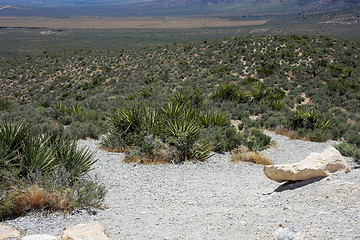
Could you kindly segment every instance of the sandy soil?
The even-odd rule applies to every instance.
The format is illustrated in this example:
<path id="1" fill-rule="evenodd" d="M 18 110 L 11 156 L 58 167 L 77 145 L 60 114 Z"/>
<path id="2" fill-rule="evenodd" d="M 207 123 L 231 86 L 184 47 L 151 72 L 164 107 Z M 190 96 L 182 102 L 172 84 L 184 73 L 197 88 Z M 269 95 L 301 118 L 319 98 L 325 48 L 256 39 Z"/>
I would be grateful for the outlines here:
<path id="1" fill-rule="evenodd" d="M 307 239 L 360 239 L 360 170 L 351 158 L 346 158 L 352 169 L 350 173 L 341 173 L 325 178 L 288 184 L 279 184 L 264 177 L 262 166 L 246 163 L 229 163 L 229 154 L 217 154 L 204 163 L 187 163 L 179 165 L 147 165 L 127 164 L 122 161 L 124 155 L 120 153 L 111 153 L 98 150 L 95 156 L 99 159 L 92 174 L 97 175 L 102 183 L 106 185 L 108 192 L 105 201 L 106 209 L 93 211 L 80 211 L 79 213 L 60 216 L 53 214 L 49 216 L 31 215 L 5 222 L 5 224 L 14 226 L 26 233 L 48 233 L 60 236 L 63 229 L 83 222 L 99 221 L 104 224 L 111 239 L 272 239 L 275 231 L 281 227 L 294 228 Z M 335 144 L 335 142 L 317 143 L 295 140 L 268 132 L 276 144 L 264 151 L 276 164 L 296 162 L 306 157 L 312 152 L 321 152 L 329 145 Z M 99 142 L 94 140 L 80 140 L 78 146 L 87 146 L 94 150 L 98 149 Z"/>
<path id="2" fill-rule="evenodd" d="M 34 17 L 0 17 L 0 27 L 33 27 L 56 28 L 72 28 L 76 29 L 89 28 L 106 28 L 110 29 L 123 28 L 138 28 L 143 29 L 158 28 L 162 29 L 169 28 L 183 29 L 188 28 L 215 27 L 227 27 L 242 26 L 261 25 L 265 24 L 268 20 L 244 21 L 232 21 L 224 19 L 212 18 L 144 18 L 140 17 L 136 18 L 111 18 L 89 17 L 81 17 L 61 19 Z"/>

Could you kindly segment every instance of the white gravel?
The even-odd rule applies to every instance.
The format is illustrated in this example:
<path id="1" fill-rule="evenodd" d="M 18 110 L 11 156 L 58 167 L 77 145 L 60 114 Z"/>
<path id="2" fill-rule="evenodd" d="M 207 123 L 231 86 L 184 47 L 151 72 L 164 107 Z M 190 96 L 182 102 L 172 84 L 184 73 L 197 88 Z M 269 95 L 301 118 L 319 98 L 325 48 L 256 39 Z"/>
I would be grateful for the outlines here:
<path id="1" fill-rule="evenodd" d="M 76 213 L 63 215 L 58 213 L 47 215 L 33 214 L 3 223 L 15 227 L 27 234 L 50 234 L 60 236 L 65 227 L 98 220 L 104 224 L 111 239 L 270 239 L 279 227 L 293 227 L 302 232 L 307 239 L 360 239 L 360 170 L 351 158 L 346 158 L 353 170 L 347 174 L 337 174 L 320 180 L 299 182 L 291 185 L 275 183 L 264 176 L 262 166 L 246 163 L 230 164 L 228 154 L 217 154 L 205 163 L 187 163 L 179 165 L 139 165 L 122 163 L 123 154 L 111 153 L 98 150 L 98 140 L 80 140 L 78 146 L 88 146 L 92 149 L 97 149 L 96 157 L 99 159 L 92 174 L 97 174 L 101 182 L 107 187 L 108 191 L 105 201 L 106 209 L 82 210 Z M 329 145 L 335 144 L 335 142 L 317 143 L 289 139 L 267 131 L 277 145 L 264 151 L 276 164 L 297 162 L 308 156 L 312 152 L 321 152 Z"/>

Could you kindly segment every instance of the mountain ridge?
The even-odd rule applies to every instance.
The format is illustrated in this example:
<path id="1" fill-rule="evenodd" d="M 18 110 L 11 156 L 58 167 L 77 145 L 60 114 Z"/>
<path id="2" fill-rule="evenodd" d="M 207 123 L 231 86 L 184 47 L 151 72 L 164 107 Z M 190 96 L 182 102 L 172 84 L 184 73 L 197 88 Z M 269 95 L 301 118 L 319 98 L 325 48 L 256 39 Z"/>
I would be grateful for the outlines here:
<path id="1" fill-rule="evenodd" d="M 30 3 L 24 0 L 3 0 L 0 6 L 4 6 L 0 11 L 0 16 L 38 16 L 57 17 L 80 16 L 109 16 L 114 17 L 137 16 L 186 16 L 190 15 L 195 16 L 204 16 L 208 15 L 215 16 L 242 16 L 250 14 L 261 15 L 275 14 L 275 15 L 304 13 L 311 12 L 338 11 L 339 10 L 360 8 L 360 2 L 353 0 L 343 0 L 339 1 L 331 0 L 119 0 L 121 1 L 109 0 L 102 1 L 98 0 L 83 1 L 69 0 L 45 0 L 35 3 Z"/>

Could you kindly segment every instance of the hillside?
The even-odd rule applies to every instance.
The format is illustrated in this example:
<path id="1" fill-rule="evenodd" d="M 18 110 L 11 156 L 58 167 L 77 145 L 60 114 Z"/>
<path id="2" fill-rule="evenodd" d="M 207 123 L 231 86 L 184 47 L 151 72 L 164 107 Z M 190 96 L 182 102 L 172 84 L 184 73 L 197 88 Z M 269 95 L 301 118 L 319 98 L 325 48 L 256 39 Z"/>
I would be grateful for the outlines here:
<path id="1" fill-rule="evenodd" d="M 229 113 L 232 119 L 242 121 L 242 127 L 261 127 L 272 129 L 279 127 L 292 127 L 299 137 L 307 137 L 319 142 L 328 139 L 348 139 L 357 144 L 359 140 L 359 112 L 360 106 L 359 87 L 359 42 L 322 36 L 318 37 L 291 35 L 279 36 L 239 37 L 178 43 L 170 42 L 152 47 L 146 47 L 143 42 L 138 42 L 142 48 L 134 49 L 123 49 L 121 45 L 114 44 L 112 50 L 102 50 L 64 47 L 48 48 L 13 58 L 3 57 L 0 73 L 1 89 L 2 118 L 19 119 L 27 118 L 39 125 L 41 129 L 48 129 L 51 125 L 56 128 L 67 125 L 66 130 L 78 137 L 97 136 L 104 131 L 102 122 L 104 110 L 130 103 L 145 102 L 154 105 L 161 105 L 179 93 L 189 97 L 193 105 L 205 110 L 218 109 Z M 317 117 L 330 124 L 318 129 L 307 127 L 295 122 L 291 126 L 291 116 L 300 112 L 316 111 Z M 67 110 L 61 106 L 74 107 Z"/>
<path id="2" fill-rule="evenodd" d="M 0 153 L 0 220 L 15 217 L 39 209 L 71 211 L 80 207 L 99 206 L 104 202 L 111 207 L 97 215 L 104 221 L 113 237 L 123 233 L 130 238 L 150 235 L 152 239 L 182 237 L 175 231 L 165 234 L 162 225 L 171 222 L 166 217 L 173 207 L 174 199 L 187 199 L 187 202 L 178 202 L 175 219 L 181 224 L 191 224 L 184 218 L 205 201 L 204 210 L 213 205 L 214 210 L 204 216 L 201 210 L 199 227 L 211 222 L 216 230 L 226 217 L 216 214 L 220 202 L 225 204 L 221 211 L 235 212 L 229 206 L 237 206 L 250 213 L 245 216 L 243 211 L 227 216 L 255 222 L 260 231 L 245 233 L 248 238 L 268 238 L 279 225 L 291 227 L 302 219 L 307 218 L 325 220 L 319 226 L 307 223 L 297 226 L 315 239 L 330 236 L 353 237 L 358 235 L 356 224 L 358 182 L 357 165 L 360 161 L 360 67 L 360 42 L 337 37 L 290 34 L 262 35 L 267 25 L 254 27 L 204 28 L 179 30 L 149 29 L 95 30 L 32 28 L 1 28 L 0 43 Z M 261 154 L 267 152 L 275 163 L 290 163 L 328 144 L 335 144 L 341 153 L 346 156 L 354 169 L 350 174 L 329 178 L 304 186 L 295 185 L 295 191 L 281 187 L 265 178 L 259 165 L 234 164 L 229 162 L 230 155 L 237 160 L 270 164 L 270 160 Z M 45 229 L 44 233 L 63 230 L 64 217 L 42 222 L 31 214 L 25 221 L 15 219 L 15 225 L 28 229 Z M 154 231 L 137 231 L 145 222 L 139 221 L 142 216 L 147 223 L 152 222 Z M 155 215 L 142 209 L 164 210 L 157 216 L 160 222 L 148 220 Z M 284 214 L 284 198 L 294 202 L 286 209 L 294 215 Z M 343 226 L 344 221 L 348 226 L 329 232 L 328 226 Z M 202 231 L 190 231 L 183 236 L 191 238 Z M 232 238 L 238 234 L 239 229 L 232 229 L 227 235 Z M 74 221 L 90 219 L 80 213 Z M 113 219 L 125 221 L 131 225 L 114 223 Z M 257 35 L 237 35 L 243 30 Z M 120 206 L 130 206 L 124 216 Z M 299 221 L 289 221 L 288 216 L 298 217 Z M 327 217 L 321 217 L 330 209 L 335 209 Z M 77 142 L 73 141 L 86 138 L 98 139 Z M 102 149 L 93 155 L 86 146 L 93 150 Z M 268 221 L 275 216 L 279 216 L 280 221 Z M 175 223 L 167 229 L 179 229 Z M 188 191 L 177 191 L 188 185 Z M 144 198 L 142 193 L 156 198 Z M 97 173 L 99 178 L 88 176 Z M 217 192 L 212 191 L 213 181 Z M 257 218 L 246 218 L 255 214 Z M 279 136 L 272 132 L 290 137 Z M 245 209 L 240 206 L 252 206 Z"/>

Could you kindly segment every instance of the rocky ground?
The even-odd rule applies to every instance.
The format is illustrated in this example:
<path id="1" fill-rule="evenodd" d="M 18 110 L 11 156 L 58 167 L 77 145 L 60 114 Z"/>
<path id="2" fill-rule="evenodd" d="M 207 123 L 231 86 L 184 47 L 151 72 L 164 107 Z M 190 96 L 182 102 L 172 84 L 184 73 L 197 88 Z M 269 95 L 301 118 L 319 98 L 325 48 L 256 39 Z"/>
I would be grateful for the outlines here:
<path id="1" fill-rule="evenodd" d="M 106 209 L 86 209 L 67 215 L 57 214 L 45 215 L 38 213 L 4 222 L 5 225 L 13 226 L 27 234 L 43 233 L 61 236 L 62 231 L 66 228 L 81 223 L 99 221 L 104 224 L 111 239 L 271 239 L 275 231 L 281 227 L 295 228 L 307 239 L 360 239 L 360 170 L 350 157 L 345 159 L 351 166 L 351 173 L 339 173 L 326 178 L 299 182 L 292 184 L 280 184 L 265 178 L 262 166 L 248 163 L 229 163 L 229 154 L 217 154 L 205 163 L 187 163 L 179 165 L 139 165 L 122 163 L 123 154 L 105 152 L 98 149 L 99 142 L 95 140 L 80 140 L 78 146 L 87 146 L 97 151 L 96 156 L 99 159 L 92 174 L 97 175 L 100 181 L 107 186 L 108 192 L 105 201 Z M 322 152 L 329 144 L 334 146 L 335 142 L 315 143 L 298 140 L 292 140 L 267 131 L 276 144 L 263 152 L 272 159 L 275 164 L 292 163 L 302 160 L 312 152 Z"/>

